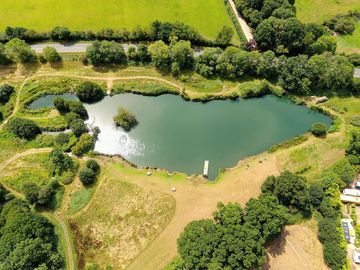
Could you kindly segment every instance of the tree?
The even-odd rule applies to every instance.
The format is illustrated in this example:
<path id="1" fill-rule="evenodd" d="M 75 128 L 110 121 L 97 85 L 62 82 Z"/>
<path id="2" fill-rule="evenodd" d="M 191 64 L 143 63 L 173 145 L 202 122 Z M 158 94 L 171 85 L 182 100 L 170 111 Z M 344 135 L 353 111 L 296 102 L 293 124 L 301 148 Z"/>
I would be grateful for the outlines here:
<path id="1" fill-rule="evenodd" d="M 53 63 L 62 61 L 62 58 L 55 48 L 48 46 L 43 49 L 43 55 L 47 62 L 48 61 L 49 63 Z"/>
<path id="2" fill-rule="evenodd" d="M 1 43 L 0 44 L 0 65 L 7 65 L 12 63 L 12 61 L 6 54 L 5 50 L 5 46 Z"/>
<path id="3" fill-rule="evenodd" d="M 148 52 L 151 58 L 152 63 L 159 69 L 161 70 L 168 71 L 170 66 L 170 51 L 169 46 L 165 44 L 162 40 L 160 40 L 151 44 L 148 48 Z"/>
<path id="4" fill-rule="evenodd" d="M 90 185 L 94 183 L 96 179 L 96 174 L 92 169 L 85 167 L 86 168 L 82 168 L 79 173 L 79 178 L 80 180 L 85 186 Z"/>
<path id="5" fill-rule="evenodd" d="M 282 65 L 280 70 L 279 83 L 282 87 L 292 93 L 304 95 L 310 93 L 310 88 L 311 82 L 309 78 L 308 59 L 305 55 L 299 55 L 301 56 L 291 57 L 287 58 Z"/>
<path id="6" fill-rule="evenodd" d="M 268 177 L 266 181 L 262 184 L 262 192 L 265 194 L 271 194 L 278 198 L 280 204 L 289 207 L 289 211 L 299 211 L 306 212 L 310 210 L 310 201 L 309 188 L 307 182 L 305 178 L 294 174 L 288 171 L 286 171 L 281 173 L 279 177 L 272 176 Z"/>
<path id="7" fill-rule="evenodd" d="M 267 242 L 272 240 L 276 238 L 281 232 L 282 228 L 285 224 L 287 220 L 287 209 L 283 206 L 279 204 L 278 200 L 275 196 L 271 195 L 263 195 L 256 199 L 250 199 L 246 206 L 246 212 L 245 221 L 251 225 L 251 226 L 256 227 L 263 237 Z"/>
<path id="8" fill-rule="evenodd" d="M 84 133 L 86 134 L 82 134 L 78 141 L 72 148 L 72 153 L 79 156 L 80 155 L 82 155 L 86 153 L 92 149 L 94 144 L 94 140 L 92 136 L 90 134 Z"/>
<path id="9" fill-rule="evenodd" d="M 318 122 L 316 123 L 315 123 L 311 126 L 310 131 L 314 136 L 318 137 L 322 137 L 326 136 L 327 131 L 327 127 L 324 123 Z"/>
<path id="10" fill-rule="evenodd" d="M 108 41 L 95 41 L 87 48 L 86 53 L 86 57 L 90 63 L 94 65 L 109 64 L 124 64 L 128 61 L 122 45 L 113 41 Z"/>
<path id="11" fill-rule="evenodd" d="M 310 186 L 309 192 L 310 196 L 310 201 L 312 205 L 316 208 L 318 208 L 320 205 L 324 197 L 324 193 L 323 188 L 321 184 L 313 183 Z"/>
<path id="12" fill-rule="evenodd" d="M 62 114 L 68 112 L 69 110 L 69 109 L 64 99 L 59 97 L 56 97 L 53 102 L 54 106 L 58 111 L 58 112 Z"/>
<path id="13" fill-rule="evenodd" d="M 2 84 L 1 86 L 0 84 L 0 103 L 7 103 L 9 100 L 11 96 L 14 92 L 14 87 L 10 85 L 6 84 Z"/>
<path id="14" fill-rule="evenodd" d="M 115 116 L 113 118 L 114 121 L 116 126 L 118 126 L 122 127 L 125 131 L 129 131 L 138 124 L 138 123 L 134 115 L 123 108 L 120 107 L 118 110 L 118 114 Z"/>
<path id="15" fill-rule="evenodd" d="M 91 160 L 86 161 L 86 162 L 85 166 L 90 169 L 94 171 L 96 173 L 98 173 L 100 170 L 100 166 L 96 160 L 91 159 Z"/>
<path id="16" fill-rule="evenodd" d="M 67 100 L 65 101 L 65 105 L 67 109 L 67 111 L 77 114 L 82 119 L 88 119 L 88 114 L 84 106 L 81 102 L 77 101 L 73 101 Z"/>
<path id="17" fill-rule="evenodd" d="M 212 220 L 202 220 L 198 221 L 193 221 L 187 225 L 177 241 L 178 251 L 184 262 L 186 269 L 207 269 L 209 265 L 215 256 L 216 250 L 220 242 L 221 237 L 221 233 L 219 233 L 218 225 L 214 224 Z"/>
<path id="18" fill-rule="evenodd" d="M 351 164 L 356 165 L 360 164 L 360 132 L 358 131 L 353 131 L 351 134 L 351 136 L 349 144 L 347 148 L 346 149 L 346 155 L 348 159 Z"/>
<path id="19" fill-rule="evenodd" d="M 179 75 L 180 70 L 188 69 L 192 68 L 194 63 L 194 51 L 191 47 L 191 43 L 188 41 L 182 41 L 182 40 L 178 42 L 173 42 L 170 46 L 170 54 L 169 54 L 172 65 L 171 67 L 171 71 L 173 75 Z"/>
<path id="20" fill-rule="evenodd" d="M 31 204 L 37 203 L 40 190 L 40 188 L 34 183 L 30 182 L 26 182 L 23 186 L 23 191 L 25 195 L 26 200 Z"/>
<path id="21" fill-rule="evenodd" d="M 87 128 L 82 119 L 76 119 L 71 122 L 70 123 L 70 128 L 72 132 L 73 132 L 76 137 L 79 137 L 84 134 L 87 133 Z"/>
<path id="22" fill-rule="evenodd" d="M 225 46 L 231 43 L 231 42 L 234 32 L 232 28 L 227 26 L 224 26 L 218 33 L 214 43 L 220 46 Z"/>
<path id="23" fill-rule="evenodd" d="M 59 149 L 55 149 L 50 152 L 50 153 L 48 157 L 49 161 L 49 172 L 50 176 L 59 176 L 63 174 L 64 172 L 69 171 L 74 171 L 75 169 L 75 165 L 71 157 L 70 157 L 66 155 Z"/>
<path id="24" fill-rule="evenodd" d="M 53 28 L 50 34 L 51 38 L 56 41 L 65 41 L 70 40 L 71 36 L 71 31 L 66 27 L 57 27 Z"/>
<path id="25" fill-rule="evenodd" d="M 25 63 L 35 61 L 37 57 L 36 56 L 35 51 L 31 49 L 31 47 L 22 40 L 18 39 L 19 38 L 15 38 L 11 40 L 5 45 L 5 53 L 8 58 L 12 61 L 16 63 Z"/>
<path id="26" fill-rule="evenodd" d="M 22 118 L 11 118 L 8 124 L 8 128 L 10 132 L 21 138 L 29 140 L 33 138 L 40 133 L 41 133 L 40 129 L 36 124 L 36 123 L 31 120 Z"/>
<path id="27" fill-rule="evenodd" d="M 13 199 L 5 203 L 0 213 L 1 226 L 0 243 L 0 264 L 4 270 L 14 270 L 23 269 L 21 270 L 47 269 L 52 270 L 64 268 L 64 261 L 57 250 L 57 240 L 54 231 L 54 226 L 42 216 L 38 215 L 35 211 L 31 211 L 28 204 L 18 199 Z"/>
<path id="28" fill-rule="evenodd" d="M 104 92 L 102 88 L 97 84 L 89 81 L 85 81 L 76 87 L 76 93 L 80 101 L 87 102 L 95 102 L 101 100 L 104 96 Z"/>
<path id="29" fill-rule="evenodd" d="M 223 51 L 219 48 L 205 48 L 202 54 L 196 58 L 195 71 L 201 75 L 208 78 L 212 77 L 216 75 L 216 66 L 218 62 L 218 60 Z"/>
<path id="30" fill-rule="evenodd" d="M 52 198 L 54 191 L 52 187 L 50 186 L 44 186 L 39 190 L 38 195 L 37 203 L 41 205 L 45 205 L 49 204 Z"/>

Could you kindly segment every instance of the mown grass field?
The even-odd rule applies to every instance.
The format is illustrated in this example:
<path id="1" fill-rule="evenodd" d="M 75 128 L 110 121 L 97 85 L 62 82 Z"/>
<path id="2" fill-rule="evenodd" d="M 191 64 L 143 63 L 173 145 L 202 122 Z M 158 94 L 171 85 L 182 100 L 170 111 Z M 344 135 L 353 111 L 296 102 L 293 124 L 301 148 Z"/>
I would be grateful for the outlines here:
<path id="1" fill-rule="evenodd" d="M 232 23 L 227 13 L 223 0 L 195 0 L 191 1 L 187 0 L 134 0 L 130 1 L 124 0 L 65 0 L 61 1 L 53 0 L 2 0 L 0 3 L 0 31 L 9 25 L 14 26 L 22 26 L 38 30 L 49 30 L 56 26 L 63 25 L 75 30 L 98 30 L 107 27 L 133 29 L 136 25 L 146 26 L 155 20 L 166 21 L 180 21 L 192 26 L 205 36 L 209 38 L 214 38 L 219 29 L 225 25 L 233 27 Z"/>
<path id="2" fill-rule="evenodd" d="M 350 10 L 360 10 L 360 0 L 296 0 L 295 3 L 297 11 L 297 16 L 301 21 L 306 22 L 322 22 L 325 20 L 329 19 L 335 15 L 341 13 L 345 13 Z"/>

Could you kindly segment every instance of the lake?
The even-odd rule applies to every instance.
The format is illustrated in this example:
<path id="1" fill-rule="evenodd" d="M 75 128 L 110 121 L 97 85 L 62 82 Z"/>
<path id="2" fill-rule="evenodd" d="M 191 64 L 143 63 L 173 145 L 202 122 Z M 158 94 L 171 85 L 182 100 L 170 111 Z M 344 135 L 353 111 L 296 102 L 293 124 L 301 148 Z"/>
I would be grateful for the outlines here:
<path id="1" fill-rule="evenodd" d="M 209 179 L 215 179 L 221 169 L 235 166 L 240 159 L 266 151 L 271 146 L 306 132 L 314 122 L 325 122 L 329 127 L 332 118 L 303 106 L 298 106 L 286 99 L 268 95 L 261 98 L 231 101 L 213 101 L 205 104 L 186 101 L 179 96 L 167 95 L 152 97 L 130 94 L 122 94 L 113 96 L 106 96 L 102 101 L 92 104 L 85 104 L 89 117 L 88 122 L 100 128 L 101 132 L 95 146 L 95 151 L 106 154 L 118 154 L 139 166 L 146 166 L 162 168 L 172 171 L 177 171 L 189 174 L 202 174 L 205 159 L 210 161 L 209 172 Z M 128 132 L 114 126 L 113 119 L 119 107 L 123 107 L 135 115 L 139 123 L 135 128 Z M 29 105 L 34 109 L 46 106 L 51 106 L 54 96 L 45 96 L 36 101 L 39 106 Z"/>

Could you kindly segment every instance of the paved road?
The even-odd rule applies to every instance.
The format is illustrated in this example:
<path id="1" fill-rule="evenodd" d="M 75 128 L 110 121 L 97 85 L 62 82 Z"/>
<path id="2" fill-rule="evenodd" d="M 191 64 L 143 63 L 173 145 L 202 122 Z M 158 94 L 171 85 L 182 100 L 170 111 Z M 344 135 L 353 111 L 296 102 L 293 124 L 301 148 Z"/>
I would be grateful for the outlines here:
<path id="1" fill-rule="evenodd" d="M 63 53 L 84 53 L 89 45 L 91 45 L 91 42 L 79 42 L 77 43 L 42 43 L 31 45 L 31 48 L 37 53 L 42 53 L 43 49 L 48 46 L 55 48 L 58 52 Z M 127 51 L 130 45 L 137 47 L 136 46 L 138 45 L 134 44 L 125 44 L 125 43 L 121 45 L 123 46 L 125 51 Z"/>
<path id="2" fill-rule="evenodd" d="M 59 53 L 85 53 L 88 46 L 91 45 L 91 42 L 79 42 L 75 43 L 40 43 L 31 45 L 31 48 L 37 53 L 42 53 L 43 49 L 48 46 L 55 48 Z M 127 52 L 129 47 L 133 46 L 137 47 L 137 44 L 125 43 L 122 44 L 122 45 L 125 51 L 126 52 Z M 198 47 L 194 48 L 195 52 L 195 56 L 198 56 L 202 54 L 203 50 Z"/>

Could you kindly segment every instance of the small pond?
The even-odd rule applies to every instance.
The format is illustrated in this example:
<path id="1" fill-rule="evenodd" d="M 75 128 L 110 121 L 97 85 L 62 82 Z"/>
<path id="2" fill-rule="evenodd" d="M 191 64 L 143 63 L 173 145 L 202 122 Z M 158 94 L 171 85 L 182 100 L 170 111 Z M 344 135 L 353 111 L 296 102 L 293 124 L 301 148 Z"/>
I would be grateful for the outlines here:
<path id="1" fill-rule="evenodd" d="M 47 95 L 38 99 L 31 103 L 28 107 L 30 109 L 51 108 L 55 106 L 53 106 L 53 101 L 58 97 L 60 97 L 67 100 L 78 100 L 78 98 L 76 95 L 68 94 L 62 94 L 60 95 Z"/>
<path id="2" fill-rule="evenodd" d="M 238 161 L 246 157 L 264 152 L 271 146 L 298 135 L 305 133 L 314 122 L 325 122 L 328 126 L 332 123 L 329 117 L 305 107 L 296 105 L 286 99 L 270 96 L 254 99 L 231 101 L 214 101 L 205 104 L 185 101 L 178 96 L 170 95 L 164 95 L 157 97 L 150 97 L 132 94 L 123 94 L 110 97 L 108 96 L 98 103 L 85 105 L 90 117 L 89 122 L 100 128 L 101 132 L 95 146 L 96 151 L 107 154 L 119 154 L 137 165 L 164 168 L 170 171 L 177 171 L 189 174 L 197 173 L 201 174 L 205 160 L 210 160 L 209 179 L 215 179 L 221 168 L 232 167 L 236 165 Z M 120 106 L 134 113 L 139 123 L 137 127 L 126 133 L 120 128 L 115 127 L 112 119 Z M 31 104 L 34 109 L 52 105 L 53 96 L 47 96 L 35 101 L 42 106 Z"/>

